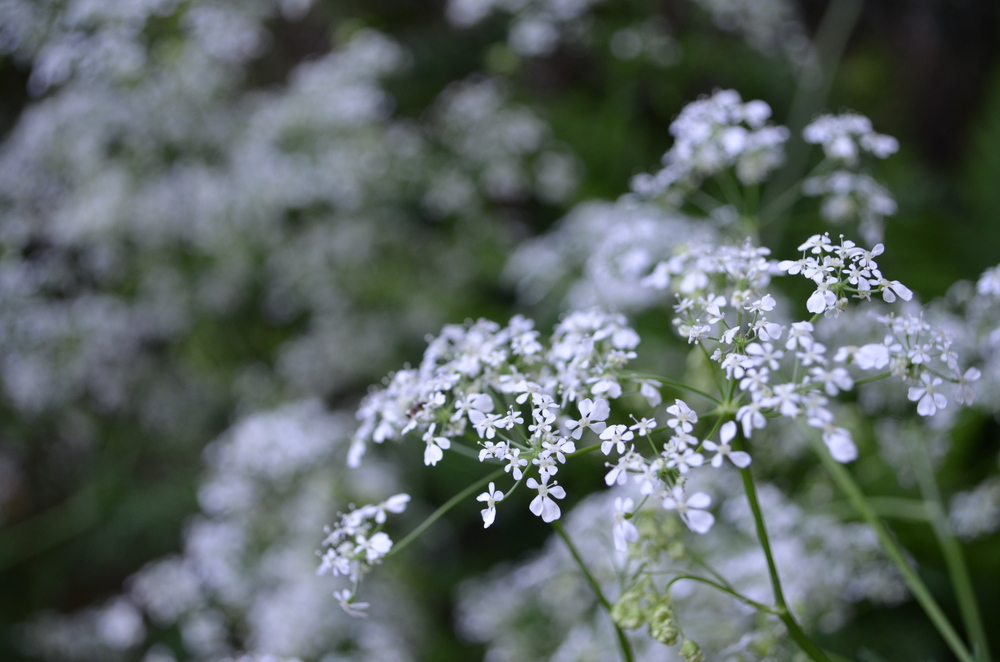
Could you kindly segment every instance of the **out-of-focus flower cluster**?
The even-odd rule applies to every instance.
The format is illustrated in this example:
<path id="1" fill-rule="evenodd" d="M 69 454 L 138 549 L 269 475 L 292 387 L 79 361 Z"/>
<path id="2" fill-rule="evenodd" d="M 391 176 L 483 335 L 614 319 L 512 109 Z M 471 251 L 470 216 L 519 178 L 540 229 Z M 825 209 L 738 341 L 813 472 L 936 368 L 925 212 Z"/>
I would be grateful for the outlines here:
<path id="1" fill-rule="evenodd" d="M 375 577 L 367 588 L 372 596 L 394 605 L 361 622 L 344 622 L 338 602 L 362 615 L 363 605 L 350 602 L 350 592 L 334 591 L 315 578 L 315 536 L 347 495 L 375 498 L 394 489 L 391 468 L 375 464 L 358 474 L 343 476 L 335 469 L 341 463 L 352 423 L 348 414 L 329 414 L 318 401 L 307 401 L 245 418 L 205 450 L 209 472 L 198 491 L 202 512 L 187 523 L 182 553 L 153 561 L 127 580 L 125 593 L 100 606 L 71 615 L 42 614 L 20 628 L 26 650 L 52 661 L 142 659 L 148 662 L 170 662 L 177 659 L 214 660 L 239 652 L 261 657 L 271 655 L 312 659 L 350 647 L 355 656 L 347 659 L 396 661 L 412 659 L 419 640 L 419 625 L 405 588 Z M 385 522 L 384 512 L 399 512 L 406 501 L 396 496 L 380 505 L 349 511 L 355 518 Z M 369 561 L 380 546 L 384 532 L 369 538 Z M 181 649 L 168 645 L 172 632 L 179 632 Z"/>

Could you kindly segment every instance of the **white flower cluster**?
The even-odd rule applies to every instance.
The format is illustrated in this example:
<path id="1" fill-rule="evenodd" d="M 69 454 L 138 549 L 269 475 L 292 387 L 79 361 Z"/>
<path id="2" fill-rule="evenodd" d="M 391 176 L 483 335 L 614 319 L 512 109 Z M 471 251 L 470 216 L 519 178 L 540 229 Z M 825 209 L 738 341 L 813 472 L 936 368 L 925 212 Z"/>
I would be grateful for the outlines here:
<path id="1" fill-rule="evenodd" d="M 602 4 L 605 0 L 449 0 L 446 10 L 447 19 L 457 27 L 469 27 L 482 21 L 494 11 L 501 10 L 514 16 L 508 32 L 508 44 L 513 52 L 524 57 L 542 57 L 552 54 L 561 42 L 581 31 L 588 12 L 594 5 Z"/>
<path id="2" fill-rule="evenodd" d="M 952 498 L 949 504 L 949 519 L 956 535 L 965 540 L 971 540 L 996 532 L 1000 527 L 1000 477 L 995 475 L 988 478 L 971 490 L 957 493 Z"/>
<path id="3" fill-rule="evenodd" d="M 853 389 L 854 380 L 847 368 L 851 363 L 865 370 L 889 369 L 911 386 L 910 399 L 918 403 L 918 414 L 928 416 L 944 405 L 944 396 L 937 390 L 943 381 L 939 371 L 947 370 L 949 380 L 960 385 L 958 398 L 964 402 L 973 395 L 963 385 L 978 378 L 978 371 L 958 372 L 957 358 L 947 333 L 932 334 L 927 324 L 916 318 L 888 316 L 884 318 L 892 333 L 881 342 L 835 348 L 832 352 L 813 338 L 814 324 L 821 315 L 835 315 L 846 308 L 849 295 L 866 301 L 876 292 L 888 303 L 912 299 L 911 291 L 898 281 L 885 279 L 874 259 L 885 250 L 881 243 L 868 251 L 843 238 L 838 246 L 832 243 L 828 235 L 815 235 L 800 246 L 803 258 L 778 262 L 766 258 L 770 251 L 747 244 L 740 248 L 700 248 L 658 264 L 644 282 L 657 289 L 671 288 L 679 294 L 674 323 L 679 333 L 691 343 L 703 344 L 742 394 L 736 417 L 747 437 L 767 424 L 767 413 L 802 419 L 819 430 L 835 458 L 844 463 L 855 458 L 857 451 L 848 429 L 835 425 L 828 398 Z M 817 285 L 805 304 L 813 318 L 783 325 L 772 318 L 778 302 L 766 289 L 772 275 L 783 273 L 808 277 Z"/>
<path id="4" fill-rule="evenodd" d="M 893 137 L 874 132 L 871 122 L 867 117 L 853 112 L 839 115 L 821 115 L 803 129 L 803 136 L 807 143 L 821 145 L 827 158 L 838 164 L 853 167 L 857 165 L 862 153 L 867 153 L 883 160 L 898 151 L 898 141 Z"/>
<path id="5" fill-rule="evenodd" d="M 688 188 L 697 186 L 705 179 L 734 167 L 737 178 L 745 185 L 759 184 L 775 169 L 785 161 L 784 144 L 790 136 L 787 127 L 770 125 L 771 108 L 766 102 L 755 100 L 744 103 L 735 90 L 719 90 L 711 96 L 688 104 L 669 127 L 676 143 L 662 158 L 664 166 L 658 173 L 640 175 L 632 179 L 631 189 L 638 194 L 649 197 L 665 194 L 672 200 Z"/>
<path id="6" fill-rule="evenodd" d="M 318 659 L 333 652 L 351 650 L 343 659 L 395 661 L 412 660 L 417 626 L 414 606 L 404 587 L 381 577 L 370 578 L 365 590 L 382 605 L 378 613 L 360 623 L 344 617 L 338 604 L 356 614 L 365 612 L 350 588 L 333 592 L 325 582 L 316 582 L 316 533 L 344 501 L 346 493 L 372 500 L 397 489 L 386 466 L 372 462 L 359 472 L 338 473 L 351 428 L 350 414 L 331 414 L 317 401 L 312 400 L 245 417 L 209 446 L 204 455 L 208 472 L 197 493 L 203 511 L 189 521 L 182 540 L 183 552 L 150 562 L 126 581 L 127 591 L 101 607 L 64 615 L 44 614 L 21 626 L 25 650 L 52 662 L 133 659 L 154 662 L 189 660 L 213 662 L 241 652 L 248 659 Z M 377 525 L 406 505 L 406 495 L 397 496 L 356 511 Z M 164 638 L 164 631 L 179 631 L 180 639 L 171 647 L 153 643 Z M 372 532 L 367 542 L 374 550 L 383 545 L 383 539 Z"/>
<path id="7" fill-rule="evenodd" d="M 392 548 L 393 542 L 386 533 L 380 530 L 387 519 L 387 513 L 402 513 L 411 498 L 406 494 L 398 494 L 377 505 L 370 504 L 341 514 L 339 523 L 331 529 L 327 529 L 327 536 L 322 545 L 329 548 L 322 556 L 318 574 L 329 574 L 346 577 L 356 586 L 373 566 L 379 564 Z M 354 594 L 348 589 L 336 593 L 342 607 L 351 615 L 364 616 L 364 608 L 368 606 L 353 602 Z"/>
<path id="8" fill-rule="evenodd" d="M 813 177 L 805 180 L 802 185 L 803 194 L 807 196 L 822 197 L 820 212 L 824 219 L 835 225 L 843 225 L 846 221 L 857 220 L 859 232 L 865 240 L 873 243 L 881 240 L 884 232 L 885 217 L 894 215 L 897 211 L 897 204 L 887 189 L 869 175 L 853 173 L 845 170 L 838 170 L 828 175 Z"/>
<path id="9" fill-rule="evenodd" d="M 838 168 L 834 171 L 806 179 L 802 184 L 802 192 L 807 196 L 822 196 L 821 214 L 827 221 L 839 225 L 849 220 L 857 220 L 862 237 L 872 243 L 881 241 L 884 233 L 884 218 L 896 214 L 897 205 L 888 190 L 866 173 L 856 172 L 863 154 L 870 154 L 882 160 L 898 151 L 898 142 L 892 137 L 874 132 L 870 120 L 859 114 L 849 113 L 840 115 L 822 115 L 804 128 L 803 136 L 807 143 L 822 145 L 826 159 Z"/>

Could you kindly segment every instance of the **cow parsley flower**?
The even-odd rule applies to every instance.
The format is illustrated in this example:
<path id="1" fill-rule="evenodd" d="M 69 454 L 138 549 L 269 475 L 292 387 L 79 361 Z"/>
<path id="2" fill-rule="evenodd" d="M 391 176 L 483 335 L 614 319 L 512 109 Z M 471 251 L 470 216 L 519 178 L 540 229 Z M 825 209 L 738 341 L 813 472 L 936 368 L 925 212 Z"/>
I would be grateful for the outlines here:
<path id="1" fill-rule="evenodd" d="M 495 520 L 496 512 L 495 504 L 503 500 L 504 492 L 495 490 L 495 483 L 490 481 L 487 492 L 481 493 L 477 498 L 478 501 L 486 503 L 486 508 L 482 509 L 481 512 L 484 523 L 484 528 L 488 528 Z"/>
<path id="2" fill-rule="evenodd" d="M 560 518 L 561 511 L 558 505 L 552 498 L 564 499 L 566 495 L 565 490 L 556 483 L 548 484 L 548 476 L 543 476 L 543 481 L 540 483 L 530 476 L 526 483 L 528 488 L 538 490 L 538 495 L 530 502 L 529 509 L 534 515 L 541 517 L 544 522 L 550 523 Z"/>

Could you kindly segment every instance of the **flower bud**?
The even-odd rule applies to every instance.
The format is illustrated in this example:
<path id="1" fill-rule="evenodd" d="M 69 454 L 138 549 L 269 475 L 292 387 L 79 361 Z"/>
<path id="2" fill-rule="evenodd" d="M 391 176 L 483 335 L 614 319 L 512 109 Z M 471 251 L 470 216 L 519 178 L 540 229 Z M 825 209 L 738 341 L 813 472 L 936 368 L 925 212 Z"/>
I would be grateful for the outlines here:
<path id="1" fill-rule="evenodd" d="M 643 601 L 643 586 L 639 584 L 624 592 L 613 606 L 610 614 L 613 621 L 621 628 L 627 630 L 635 629 L 646 623 L 646 616 Z"/>
<path id="2" fill-rule="evenodd" d="M 649 632 L 651 637 L 668 646 L 673 645 L 677 642 L 678 636 L 678 631 L 674 619 L 671 602 L 668 596 L 664 596 L 660 603 L 656 605 L 649 617 Z"/>
<path id="3" fill-rule="evenodd" d="M 685 640 L 681 646 L 680 651 L 681 656 L 685 662 L 705 662 L 705 657 L 700 648 L 693 640 Z"/>

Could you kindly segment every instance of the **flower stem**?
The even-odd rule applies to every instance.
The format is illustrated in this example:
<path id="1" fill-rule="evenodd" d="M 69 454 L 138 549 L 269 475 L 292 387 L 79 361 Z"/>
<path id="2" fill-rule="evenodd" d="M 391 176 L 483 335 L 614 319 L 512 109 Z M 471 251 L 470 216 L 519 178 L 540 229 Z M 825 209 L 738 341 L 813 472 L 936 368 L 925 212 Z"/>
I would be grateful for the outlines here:
<path id="1" fill-rule="evenodd" d="M 694 575 L 685 574 L 681 574 L 670 580 L 667 585 L 667 590 L 678 581 L 686 579 L 702 583 L 715 588 L 734 597 L 752 607 L 767 614 L 780 615 L 775 609 L 769 606 L 755 601 L 737 592 L 730 588 L 707 578 Z"/>
<path id="2" fill-rule="evenodd" d="M 591 586 L 603 608 L 607 611 L 610 617 L 612 606 L 603 593 L 598 583 L 589 570 L 565 531 L 560 522 L 557 520 L 552 523 L 553 528 L 565 543 L 575 561 Z M 625 634 L 617 624 L 612 621 L 617 635 L 623 658 L 628 662 L 633 662 L 634 659 L 630 643 Z"/>
<path id="3" fill-rule="evenodd" d="M 991 659 L 988 641 L 980 614 L 968 569 L 960 546 L 953 533 L 945 512 L 941 496 L 935 478 L 933 468 L 924 449 L 911 445 L 910 452 L 921 494 L 925 500 L 925 506 L 931 526 L 942 552 L 949 576 L 951 580 L 966 631 L 973 644 L 974 656 L 976 660 L 983 661 Z"/>
<path id="4" fill-rule="evenodd" d="M 755 521 L 757 536 L 765 555 L 776 605 L 774 612 L 782 621 L 788 630 L 789 634 L 796 643 L 809 657 L 817 662 L 831 662 L 826 654 L 811 640 L 798 623 L 786 603 L 781 584 L 780 577 L 772 553 L 752 474 L 749 468 L 744 468 L 740 470 L 748 501 Z M 741 439 L 737 436 L 734 441 L 739 450 L 743 450 Z"/>
<path id="5" fill-rule="evenodd" d="M 976 662 L 926 586 L 906 560 L 900 547 L 868 502 L 861 490 L 845 467 L 834 460 L 825 446 L 816 435 L 808 435 L 824 466 L 842 491 L 849 499 L 862 519 L 872 527 L 880 541 L 884 551 L 903 577 L 908 587 L 929 618 L 957 658 L 962 662 Z"/>
<path id="6" fill-rule="evenodd" d="M 490 482 L 504 474 L 504 469 L 498 469 L 475 482 L 454 496 L 436 510 L 399 542 L 393 545 L 392 549 L 385 555 L 386 558 L 391 557 L 405 548 L 418 537 L 428 528 L 460 502 Z"/>

